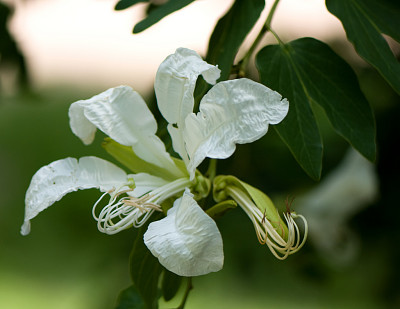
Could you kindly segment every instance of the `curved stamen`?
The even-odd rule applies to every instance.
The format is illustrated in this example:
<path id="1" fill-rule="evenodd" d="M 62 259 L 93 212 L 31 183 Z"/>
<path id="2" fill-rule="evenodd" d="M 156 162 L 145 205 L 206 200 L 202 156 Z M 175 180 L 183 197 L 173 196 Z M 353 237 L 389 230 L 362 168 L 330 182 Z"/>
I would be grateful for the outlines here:
<path id="1" fill-rule="evenodd" d="M 105 195 L 109 194 L 109 192 L 105 192 L 105 194 L 104 192 L 98 200 L 97 200 L 92 209 L 92 215 L 96 221 L 97 219 L 98 221 L 98 217 L 97 217 L 95 212 L 96 210 L 96 208 L 97 206 L 104 197 Z"/>
<path id="2" fill-rule="evenodd" d="M 141 227 L 155 211 L 162 211 L 160 204 L 167 199 L 174 196 L 182 191 L 191 184 L 189 178 L 182 178 L 155 189 L 150 193 L 148 193 L 140 197 L 126 196 L 120 197 L 134 190 L 130 184 L 125 184 L 116 189 L 115 188 L 103 194 L 96 202 L 93 207 L 92 212 L 93 216 L 96 220 L 99 231 L 109 234 L 115 234 L 129 227 Z M 108 193 L 111 196 L 106 206 L 105 205 L 97 216 L 96 214 L 96 210 L 99 204 Z M 128 185 L 129 189 L 125 189 Z"/>
<path id="3" fill-rule="evenodd" d="M 305 242 L 307 238 L 308 232 L 308 225 L 306 219 L 302 215 L 298 215 L 292 212 L 293 213 L 285 213 L 284 216 L 288 226 L 288 239 L 285 246 L 280 247 L 272 243 L 268 243 L 272 246 L 268 246 L 272 252 L 277 258 L 282 260 L 287 258 L 287 256 L 293 254 L 301 249 Z M 303 221 L 305 230 L 303 238 L 300 244 L 301 234 L 299 227 L 298 229 L 297 223 L 293 220 L 296 218 L 301 218 Z"/>
<path id="4" fill-rule="evenodd" d="M 120 190 L 126 188 L 127 184 L 124 184 L 117 189 L 113 188 L 113 189 L 105 193 L 97 200 L 92 209 L 92 215 L 98 222 L 98 229 L 102 232 L 109 234 L 114 234 L 133 225 L 137 227 L 143 224 L 154 211 L 154 210 L 161 211 L 161 207 L 160 206 L 149 201 L 152 197 L 148 194 L 138 198 L 127 196 L 120 198 L 119 197 L 133 191 L 133 189 L 130 182 L 128 183 L 129 189 Z M 100 212 L 98 216 L 96 214 L 96 209 L 99 204 L 108 193 L 110 195 L 110 199 L 108 203 Z"/>
<path id="5" fill-rule="evenodd" d="M 154 198 L 148 194 L 139 198 L 131 197 L 122 197 L 117 202 L 117 198 L 120 194 L 127 193 L 123 191 L 110 198 L 110 202 L 101 210 L 99 216 L 94 216 L 98 223 L 98 230 L 107 234 L 113 234 L 132 226 L 139 227 L 146 222 L 146 221 L 154 211 L 162 211 L 160 206 L 150 201 Z M 93 206 L 97 206 L 98 202 Z"/>
<path id="6" fill-rule="evenodd" d="M 279 222 L 274 226 L 264 211 L 264 213 L 257 207 L 247 194 L 236 188 L 227 186 L 226 191 L 242 208 L 251 220 L 255 229 L 258 240 L 262 245 L 266 244 L 275 257 L 281 260 L 285 259 L 290 255 L 300 250 L 307 238 L 308 230 L 308 225 L 306 220 L 302 215 L 298 215 L 293 212 L 284 213 L 283 215 L 287 224 L 287 240 L 284 226 Z M 301 242 L 301 232 L 294 219 L 301 218 L 303 221 L 305 231 Z"/>
<path id="7" fill-rule="evenodd" d="M 117 202 L 115 197 L 101 210 L 99 215 L 95 217 L 97 221 L 98 230 L 107 234 L 113 234 L 132 226 L 138 227 L 144 224 L 146 221 L 154 211 L 162 211 L 160 206 L 149 201 L 153 197 L 148 194 L 139 198 L 131 197 L 122 197 Z"/>

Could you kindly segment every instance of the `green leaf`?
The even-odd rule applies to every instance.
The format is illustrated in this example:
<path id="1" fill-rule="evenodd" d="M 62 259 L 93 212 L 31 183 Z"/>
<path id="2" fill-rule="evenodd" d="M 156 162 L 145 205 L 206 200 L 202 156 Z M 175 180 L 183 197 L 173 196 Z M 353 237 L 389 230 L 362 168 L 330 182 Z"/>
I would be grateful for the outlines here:
<path id="1" fill-rule="evenodd" d="M 123 10 L 132 6 L 138 3 L 143 2 L 149 2 L 149 0 L 120 0 L 115 6 L 114 10 Z"/>
<path id="2" fill-rule="evenodd" d="M 369 160 L 374 161 L 376 153 L 374 116 L 371 108 L 361 91 L 356 77 L 351 67 L 325 44 L 312 38 L 302 38 L 283 45 L 268 46 L 259 52 L 256 60 L 261 79 L 264 84 L 279 92 L 290 101 L 289 113 L 282 123 L 275 127 L 282 138 L 287 144 L 302 167 L 314 178 L 318 178 L 321 167 L 322 144 L 311 108 L 313 103 L 317 103 L 323 108 L 335 131 L 343 137 L 356 149 Z"/>
<path id="3" fill-rule="evenodd" d="M 400 2 L 388 0 L 326 0 L 326 6 L 330 12 L 340 19 L 347 34 L 348 39 L 353 43 L 358 54 L 379 71 L 380 73 L 395 90 L 400 94 L 400 64 L 394 55 L 381 33 L 387 34 L 400 43 Z"/>
<path id="4" fill-rule="evenodd" d="M 145 245 L 143 240 L 143 236 L 148 227 L 148 223 L 137 230 L 136 236 L 130 256 L 130 272 L 132 281 L 145 304 L 145 309 L 154 309 L 158 308 L 158 300 L 159 296 L 158 289 L 158 284 L 160 275 L 163 269 L 157 259 L 152 254 Z M 160 215 L 153 215 L 155 219 L 160 218 Z"/>
<path id="5" fill-rule="evenodd" d="M 221 71 L 221 76 L 219 80 L 224 80 L 228 79 L 234 60 L 239 48 L 248 34 L 255 24 L 264 8 L 265 4 L 265 0 L 236 0 L 230 9 L 218 22 L 210 38 L 206 61 L 212 64 L 218 64 L 218 66 Z"/>
<path id="6" fill-rule="evenodd" d="M 183 277 L 179 276 L 174 273 L 171 272 L 166 269 L 164 269 L 164 273 L 162 283 L 162 290 L 165 301 L 170 301 L 177 293 L 181 285 Z"/>
<path id="7" fill-rule="evenodd" d="M 142 299 L 135 286 L 134 287 L 133 285 L 128 288 L 122 291 L 119 296 L 117 302 L 115 309 L 146 309 L 146 308 Z"/>
<path id="8" fill-rule="evenodd" d="M 221 71 L 221 75 L 218 81 L 228 80 L 232 66 L 239 48 L 254 25 L 257 21 L 265 5 L 265 0 L 236 0 L 230 9 L 218 22 L 210 38 L 206 59 L 207 62 L 218 66 Z M 195 90 L 195 108 L 196 112 L 202 98 L 211 87 L 211 86 L 200 77 L 197 82 Z"/>
<path id="9" fill-rule="evenodd" d="M 195 0 L 169 0 L 164 4 L 150 11 L 147 17 L 135 25 L 134 30 L 133 28 L 133 33 L 137 33 L 141 32 L 145 30 L 159 21 L 163 18 L 172 13 L 183 8 Z"/>
<path id="10" fill-rule="evenodd" d="M 132 147 L 122 145 L 110 138 L 105 138 L 101 146 L 112 156 L 118 161 L 129 169 L 134 173 L 138 173 L 142 172 L 146 173 L 163 178 L 167 180 L 175 180 L 177 177 L 167 170 L 146 161 L 137 156 L 132 149 Z M 186 167 L 183 161 L 175 158 L 173 158 L 176 165 L 185 173 L 187 173 Z"/>
<path id="11" fill-rule="evenodd" d="M 201 75 L 197 78 L 196 85 L 194 93 L 194 100 L 195 102 L 194 107 L 194 111 L 196 114 L 199 110 L 199 105 L 203 97 L 209 90 L 212 86 L 213 85 L 208 84 L 202 77 Z"/>
<path id="12" fill-rule="evenodd" d="M 289 113 L 279 125 L 275 125 L 274 128 L 290 150 L 295 158 L 303 169 L 307 172 L 309 176 L 316 180 L 320 178 L 322 163 L 322 142 L 314 115 L 309 104 L 308 94 L 304 90 L 303 86 L 299 80 L 297 75 L 293 68 L 291 63 L 279 46 L 267 46 L 258 53 L 256 60 L 256 64 L 260 74 L 261 82 L 281 94 L 289 100 Z"/>

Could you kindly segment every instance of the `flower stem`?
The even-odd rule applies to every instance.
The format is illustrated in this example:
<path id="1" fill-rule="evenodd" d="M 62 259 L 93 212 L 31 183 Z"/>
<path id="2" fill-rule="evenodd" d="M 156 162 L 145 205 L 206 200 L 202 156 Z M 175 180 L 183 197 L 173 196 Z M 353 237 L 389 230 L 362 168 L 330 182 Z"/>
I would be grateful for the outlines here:
<path id="1" fill-rule="evenodd" d="M 245 55 L 239 63 L 238 66 L 239 67 L 238 72 L 239 77 L 245 76 L 245 70 L 251 57 L 256 49 L 260 42 L 268 31 L 270 31 L 277 39 L 280 44 L 283 42 L 279 39 L 279 38 L 276 33 L 271 30 L 271 25 L 272 19 L 280 0 L 275 0 L 275 1 L 272 6 L 264 24 L 256 38 L 251 46 Z"/>
<path id="2" fill-rule="evenodd" d="M 188 277 L 187 285 L 184 296 L 180 305 L 175 309 L 184 309 L 189 293 L 193 288 L 192 281 L 192 277 Z"/>

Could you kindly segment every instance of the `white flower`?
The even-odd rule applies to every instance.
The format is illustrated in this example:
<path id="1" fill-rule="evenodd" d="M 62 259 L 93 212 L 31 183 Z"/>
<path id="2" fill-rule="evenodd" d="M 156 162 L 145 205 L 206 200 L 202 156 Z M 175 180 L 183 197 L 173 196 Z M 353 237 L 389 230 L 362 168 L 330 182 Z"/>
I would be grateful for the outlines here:
<path id="1" fill-rule="evenodd" d="M 327 261 L 337 266 L 342 266 L 354 261 L 358 253 L 359 247 L 359 236 L 350 229 L 347 222 L 354 216 L 376 200 L 379 194 L 379 181 L 374 164 L 370 162 L 353 149 L 350 148 L 340 164 L 326 176 L 317 186 L 296 199 L 298 208 L 302 210 L 309 222 L 310 230 L 310 237 L 313 244 Z"/>
<path id="2" fill-rule="evenodd" d="M 249 143 L 261 137 L 267 132 L 268 125 L 280 122 L 288 113 L 288 102 L 277 93 L 262 85 L 247 79 L 222 82 L 213 87 L 202 99 L 199 113 L 193 113 L 194 103 L 193 93 L 199 74 L 210 84 L 215 84 L 220 72 L 218 68 L 203 61 L 198 54 L 191 50 L 180 48 L 161 64 L 156 76 L 155 89 L 159 109 L 167 121 L 174 148 L 185 163 L 183 167 L 167 152 L 163 143 L 156 135 L 157 123 L 141 96 L 129 87 L 123 86 L 110 89 L 87 100 L 81 100 L 72 104 L 69 111 L 71 130 L 86 144 L 92 143 L 97 128 L 120 144 L 131 147 L 134 153 L 141 161 L 153 165 L 158 177 L 145 173 L 129 175 L 113 164 L 95 157 L 85 157 L 78 160 L 70 158 L 56 161 L 40 169 L 34 176 L 26 195 L 25 221 L 20 232 L 25 235 L 29 233 L 31 219 L 68 193 L 79 189 L 98 188 L 104 193 L 93 207 L 93 215 L 98 222 L 99 230 L 112 235 L 129 227 L 142 225 L 154 211 L 162 211 L 161 204 L 171 197 L 178 198 L 164 219 L 151 223 L 144 237 L 146 245 L 165 267 L 178 275 L 187 276 L 200 275 L 220 270 L 223 264 L 222 238 L 214 221 L 200 208 L 189 190 L 197 190 L 199 182 L 205 177 L 196 177 L 196 169 L 205 158 L 227 158 L 234 152 L 236 143 Z M 111 196 L 108 203 L 97 215 L 100 201 L 107 195 Z"/>

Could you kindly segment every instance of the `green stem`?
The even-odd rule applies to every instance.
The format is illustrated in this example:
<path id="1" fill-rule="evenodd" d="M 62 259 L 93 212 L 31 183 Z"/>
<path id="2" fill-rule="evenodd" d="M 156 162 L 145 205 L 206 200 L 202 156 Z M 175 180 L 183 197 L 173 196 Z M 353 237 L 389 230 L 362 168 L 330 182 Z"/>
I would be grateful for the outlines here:
<path id="1" fill-rule="evenodd" d="M 278 4 L 280 0 L 275 0 L 275 1 L 267 17 L 265 25 L 267 25 L 269 27 L 271 25 L 272 19 Z"/>
<path id="2" fill-rule="evenodd" d="M 269 29 L 269 30 L 273 35 L 280 45 L 282 46 L 286 45 L 284 43 L 280 38 L 275 31 L 270 28 Z"/>
<path id="3" fill-rule="evenodd" d="M 188 277 L 187 287 L 186 288 L 184 296 L 181 303 L 177 309 L 184 309 L 189 293 L 193 288 L 192 282 L 192 278 L 190 277 Z"/>
<path id="4" fill-rule="evenodd" d="M 243 58 L 238 65 L 239 65 L 238 75 L 241 77 L 245 75 L 244 73 L 249 61 L 250 61 L 252 55 L 259 44 L 260 42 L 268 31 L 270 31 L 277 39 L 280 44 L 282 42 L 276 34 L 276 33 L 271 30 L 271 23 L 275 12 L 280 0 L 275 0 L 275 1 L 272 6 L 265 22 L 259 33 L 251 46 Z"/>

